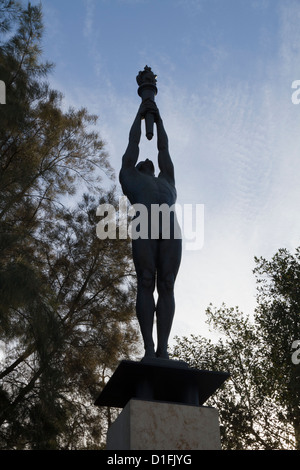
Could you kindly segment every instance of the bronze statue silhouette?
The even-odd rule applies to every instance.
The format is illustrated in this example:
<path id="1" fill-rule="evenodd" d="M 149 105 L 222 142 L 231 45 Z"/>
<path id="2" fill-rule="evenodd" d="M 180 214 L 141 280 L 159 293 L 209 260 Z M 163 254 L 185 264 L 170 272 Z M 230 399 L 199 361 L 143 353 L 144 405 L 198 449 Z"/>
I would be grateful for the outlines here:
<path id="1" fill-rule="evenodd" d="M 142 204 L 147 208 L 148 216 L 148 237 L 132 239 L 132 253 L 137 276 L 137 288 L 136 311 L 144 343 L 145 357 L 169 358 L 167 348 L 175 310 L 174 285 L 181 260 L 181 237 L 178 237 L 178 226 L 175 212 L 170 210 L 170 232 L 167 238 L 162 236 L 162 226 L 159 222 L 158 237 L 151 237 L 151 208 L 154 204 L 159 205 L 166 204 L 170 207 L 174 206 L 177 195 L 175 186 L 174 167 L 169 153 L 168 138 L 158 109 L 155 102 L 149 98 L 142 101 L 129 134 L 129 142 L 123 158 L 119 178 L 123 192 L 128 198 L 131 204 Z M 160 172 L 156 178 L 152 161 L 148 159 L 137 163 L 139 155 L 139 146 L 141 135 L 141 122 L 148 115 L 153 118 L 152 122 L 156 123 L 157 133 L 158 163 Z M 157 323 L 157 348 L 155 352 L 153 337 L 153 328 L 155 311 Z M 156 286 L 158 297 L 155 306 L 154 292 Z"/>

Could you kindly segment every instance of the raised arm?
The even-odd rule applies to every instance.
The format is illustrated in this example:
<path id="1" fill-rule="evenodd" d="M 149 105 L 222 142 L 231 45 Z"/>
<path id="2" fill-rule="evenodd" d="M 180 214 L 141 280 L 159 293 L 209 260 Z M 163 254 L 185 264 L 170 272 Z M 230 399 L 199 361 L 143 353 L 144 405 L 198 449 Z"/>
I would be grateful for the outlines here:
<path id="1" fill-rule="evenodd" d="M 168 138 L 165 130 L 163 124 L 162 120 L 158 112 L 156 120 L 157 128 L 157 136 L 158 158 L 158 165 L 162 174 L 172 182 L 175 184 L 174 171 L 174 167 L 169 153 Z"/>
<path id="2" fill-rule="evenodd" d="M 143 118 L 140 108 L 136 116 L 131 128 L 129 135 L 129 140 L 127 148 L 123 156 L 122 161 L 122 168 L 127 168 L 135 166 L 138 159 L 139 153 L 139 145 L 141 134 L 141 121 Z"/>

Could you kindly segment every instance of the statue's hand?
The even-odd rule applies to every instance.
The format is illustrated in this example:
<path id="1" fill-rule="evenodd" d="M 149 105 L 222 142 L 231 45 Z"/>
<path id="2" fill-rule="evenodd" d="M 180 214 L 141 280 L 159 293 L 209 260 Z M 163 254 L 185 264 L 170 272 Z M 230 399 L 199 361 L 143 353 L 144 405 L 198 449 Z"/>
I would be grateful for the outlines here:
<path id="1" fill-rule="evenodd" d="M 149 99 L 142 102 L 139 109 L 139 113 L 140 113 L 142 118 L 145 118 L 146 113 L 150 113 L 154 114 L 155 123 L 158 120 L 159 116 L 159 111 L 155 102 Z"/>

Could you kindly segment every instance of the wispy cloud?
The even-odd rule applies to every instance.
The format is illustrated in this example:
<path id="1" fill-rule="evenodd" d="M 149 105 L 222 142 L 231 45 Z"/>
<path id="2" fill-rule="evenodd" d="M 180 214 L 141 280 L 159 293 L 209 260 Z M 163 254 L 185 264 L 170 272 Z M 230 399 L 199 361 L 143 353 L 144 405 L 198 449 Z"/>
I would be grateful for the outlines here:
<path id="1" fill-rule="evenodd" d="M 171 152 L 175 165 L 179 203 L 200 203 L 205 205 L 205 237 L 203 249 L 197 253 L 185 251 L 176 286 L 176 317 L 172 334 L 199 332 L 204 328 L 204 310 L 211 301 L 217 306 L 224 301 L 230 305 L 237 305 L 251 313 L 255 302 L 255 286 L 252 272 L 254 255 L 272 256 L 281 245 L 291 249 L 299 242 L 300 227 L 299 212 L 300 201 L 298 177 L 300 173 L 300 141 L 299 122 L 300 108 L 291 103 L 291 82 L 300 78 L 299 67 L 300 57 L 299 2 L 290 1 L 279 6 L 279 31 L 262 30 L 262 34 L 281 46 L 268 60 L 259 52 L 255 63 L 260 62 L 262 72 L 259 80 L 235 77 L 225 81 L 216 73 L 214 83 L 210 83 L 196 62 L 191 69 L 202 81 L 193 80 L 193 87 L 182 82 L 176 74 L 181 60 L 164 48 L 154 51 L 152 47 L 140 49 L 140 55 L 134 59 L 139 64 L 145 60 L 159 74 L 157 101 L 168 133 Z M 96 0 L 85 0 L 85 19 L 82 31 L 95 69 L 88 72 L 100 78 L 94 89 L 83 86 L 64 91 L 64 84 L 56 86 L 65 93 L 70 103 L 76 106 L 84 105 L 93 113 L 99 115 L 99 130 L 106 143 L 112 163 L 118 174 L 122 155 L 127 144 L 129 130 L 140 102 L 136 92 L 121 93 L 112 84 L 110 71 L 103 58 L 105 44 L 99 46 L 95 14 Z M 208 41 L 200 47 L 210 48 L 214 55 L 212 61 L 217 69 L 231 51 L 218 42 Z M 157 153 L 155 138 L 149 143 L 142 137 L 141 157 L 155 158 Z M 194 32 L 186 30 L 183 41 L 187 55 L 193 42 Z M 199 10 L 205 5 L 205 1 L 176 2 Z M 253 1 L 253 9 L 260 5 Z M 264 2 L 264 9 L 272 4 Z"/>
<path id="2" fill-rule="evenodd" d="M 83 35 L 88 38 L 90 39 L 93 35 L 93 23 L 95 11 L 95 4 L 94 0 L 84 0 L 84 1 L 86 12 L 84 24 Z"/>
<path id="3" fill-rule="evenodd" d="M 84 0 L 85 12 L 85 18 L 82 32 L 83 36 L 87 42 L 87 51 L 93 67 L 92 73 L 98 77 L 101 77 L 101 80 L 106 80 L 106 86 L 110 85 L 109 84 L 108 74 L 104 65 L 103 57 L 101 52 L 103 47 L 100 43 L 99 36 L 99 24 L 97 24 L 97 15 L 96 11 L 97 3 L 95 0 Z"/>

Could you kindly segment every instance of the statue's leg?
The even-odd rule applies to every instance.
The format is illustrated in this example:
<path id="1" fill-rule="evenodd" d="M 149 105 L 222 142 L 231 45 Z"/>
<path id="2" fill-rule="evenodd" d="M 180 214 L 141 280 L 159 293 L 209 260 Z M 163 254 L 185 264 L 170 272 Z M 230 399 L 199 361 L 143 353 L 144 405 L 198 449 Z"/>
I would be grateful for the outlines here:
<path id="1" fill-rule="evenodd" d="M 157 276 L 157 281 L 158 299 L 156 308 L 158 344 L 156 353 L 157 357 L 169 358 L 167 350 L 169 336 L 172 326 L 175 309 L 174 286 L 181 260 L 182 244 L 180 239 L 163 239 L 159 241 Z"/>
<path id="2" fill-rule="evenodd" d="M 150 240 L 138 239 L 136 240 L 132 240 L 132 245 L 133 259 L 137 275 L 137 288 L 136 311 L 144 343 L 145 353 L 145 357 L 155 357 L 155 354 L 153 338 L 153 326 L 155 307 L 154 295 L 155 283 L 155 276 L 156 268 L 155 264 L 156 256 L 157 240 Z"/>

